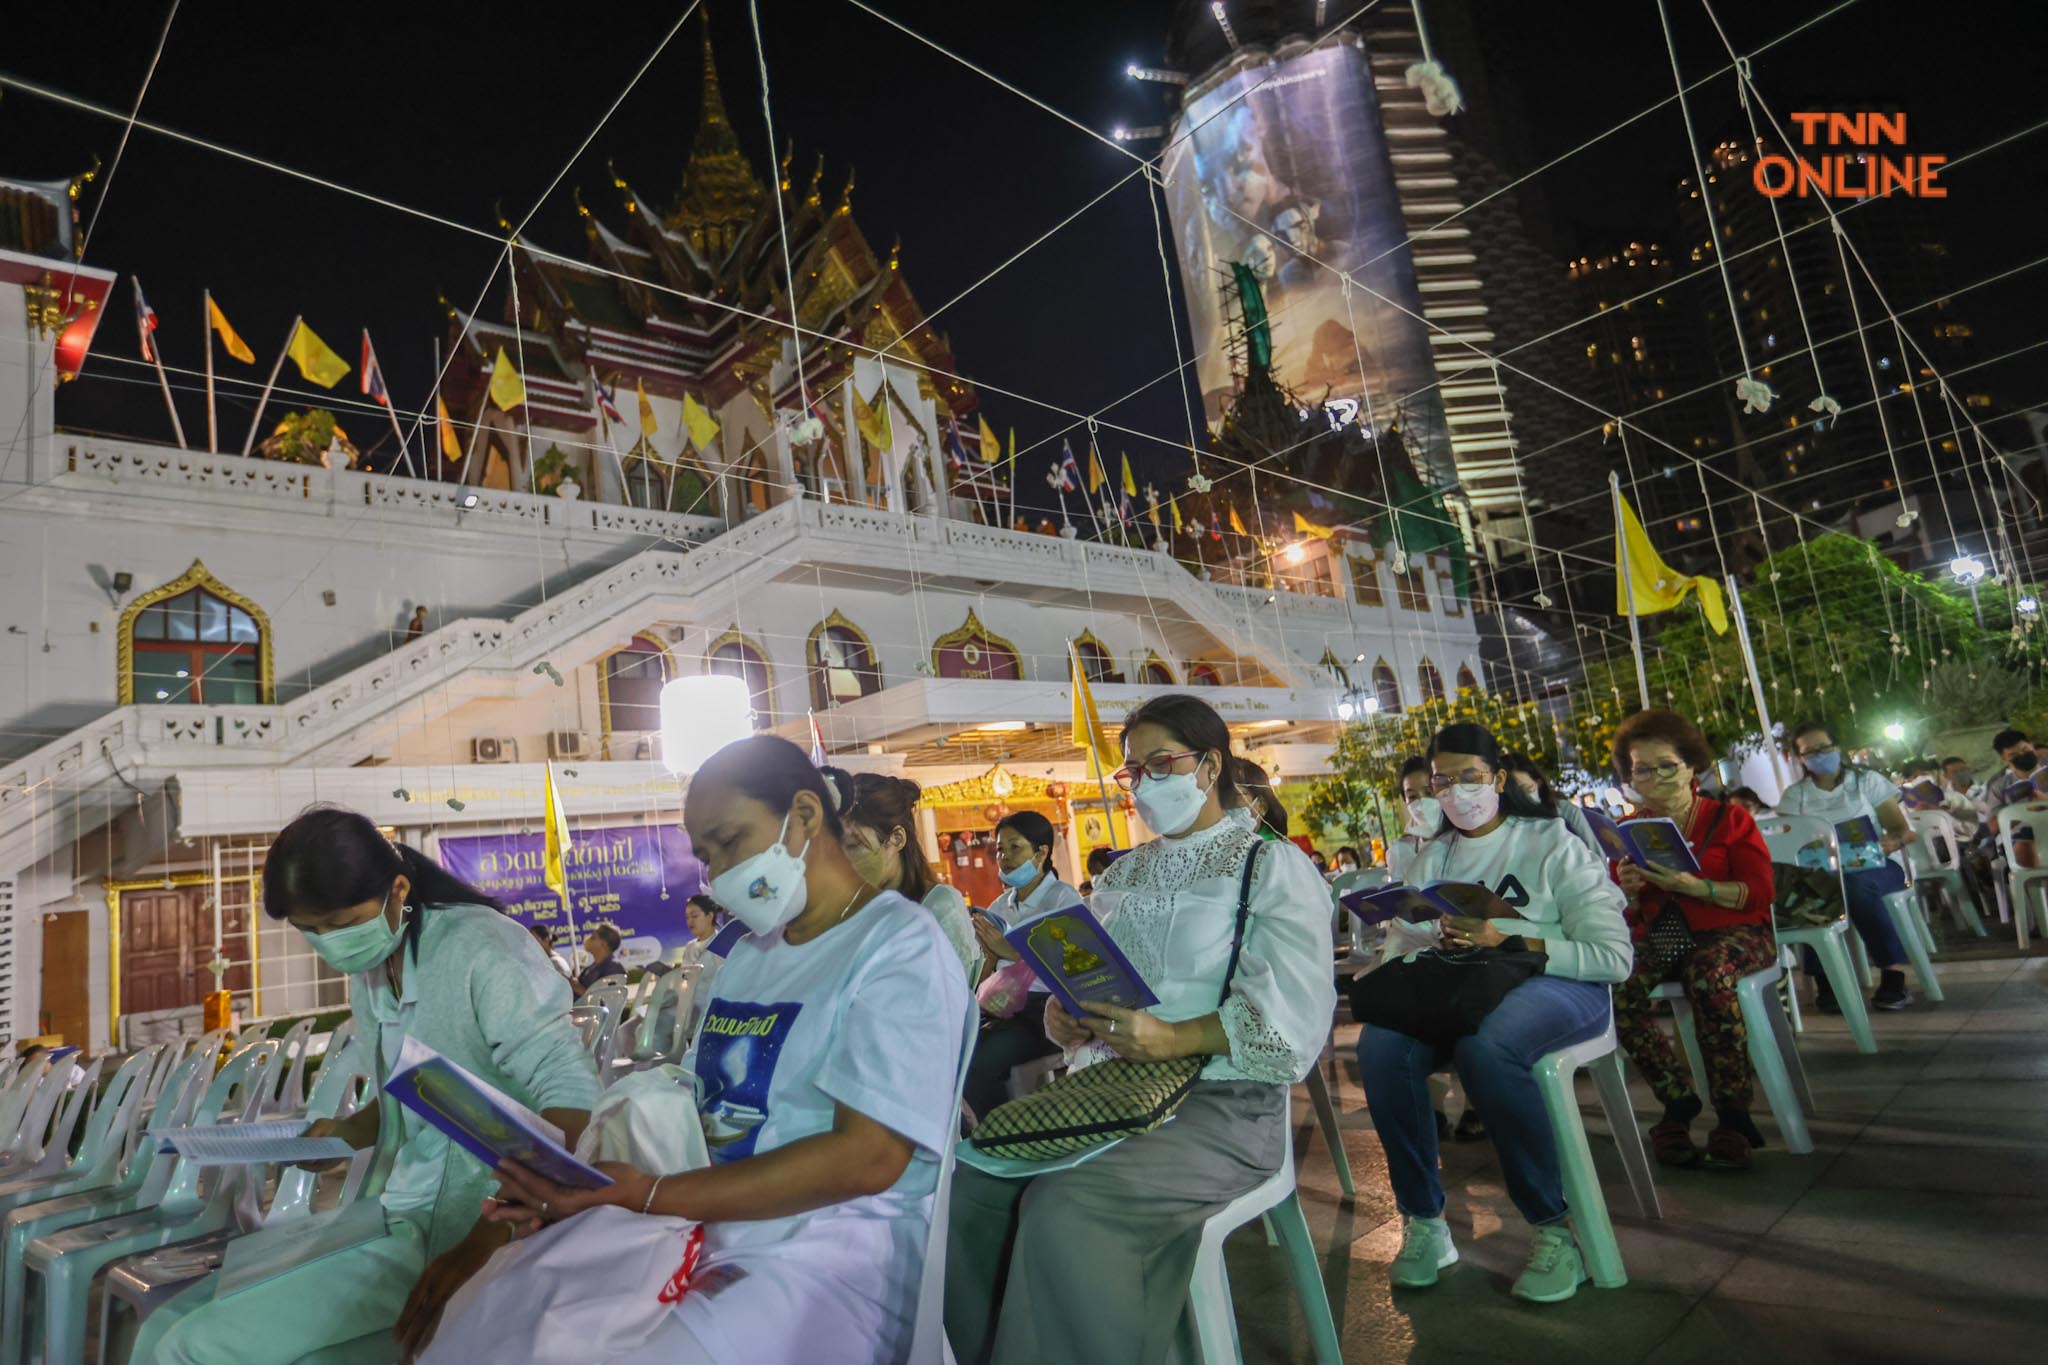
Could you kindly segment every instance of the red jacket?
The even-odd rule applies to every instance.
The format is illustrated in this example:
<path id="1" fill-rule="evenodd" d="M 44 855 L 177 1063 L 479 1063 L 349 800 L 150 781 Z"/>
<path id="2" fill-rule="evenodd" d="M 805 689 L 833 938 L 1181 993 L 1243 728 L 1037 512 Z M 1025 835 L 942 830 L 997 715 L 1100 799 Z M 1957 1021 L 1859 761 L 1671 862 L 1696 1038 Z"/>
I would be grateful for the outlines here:
<path id="1" fill-rule="evenodd" d="M 1648 923 L 1667 901 L 1676 901 L 1690 928 L 1696 931 L 1715 930 L 1769 922 L 1774 888 L 1771 859 L 1766 843 L 1751 814 L 1741 806 L 1701 796 L 1696 799 L 1685 832 L 1707 881 L 1740 883 L 1747 889 L 1743 905 L 1732 909 L 1690 897 L 1668 893 L 1648 884 L 1643 889 L 1640 903 L 1632 902 L 1627 914 L 1633 937 L 1639 940 L 1646 936 Z M 1611 877 L 1617 868 L 1610 862 Z"/>

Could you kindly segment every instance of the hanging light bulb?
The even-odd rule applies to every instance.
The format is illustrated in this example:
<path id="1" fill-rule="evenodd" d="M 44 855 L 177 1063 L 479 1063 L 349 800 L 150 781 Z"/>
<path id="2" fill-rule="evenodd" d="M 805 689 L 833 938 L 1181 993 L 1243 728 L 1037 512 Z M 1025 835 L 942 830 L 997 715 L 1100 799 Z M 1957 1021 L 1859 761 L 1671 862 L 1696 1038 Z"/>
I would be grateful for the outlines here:
<path id="1" fill-rule="evenodd" d="M 714 753 L 727 744 L 753 735 L 753 707 L 746 680 L 728 675 L 708 674 L 679 678 L 666 684 L 659 693 L 663 764 L 673 773 L 684 775 L 695 772 Z"/>

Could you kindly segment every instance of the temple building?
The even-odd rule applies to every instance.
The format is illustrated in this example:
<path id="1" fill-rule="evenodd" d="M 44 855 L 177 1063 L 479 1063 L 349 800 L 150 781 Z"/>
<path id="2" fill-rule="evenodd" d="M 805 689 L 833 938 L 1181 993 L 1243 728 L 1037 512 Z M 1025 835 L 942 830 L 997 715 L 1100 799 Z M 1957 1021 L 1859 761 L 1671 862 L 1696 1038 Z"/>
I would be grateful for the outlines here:
<path id="1" fill-rule="evenodd" d="M 791 253 L 785 266 L 774 190 L 739 151 L 707 52 L 702 118 L 665 213 L 622 184 L 616 216 L 589 212 L 581 260 L 519 243 L 502 313 L 452 319 L 448 405 L 480 428 L 466 458 L 410 474 L 215 453 L 58 427 L 48 392 L 80 364 L 115 275 L 70 260 L 66 187 L 0 186 L 40 236 L 0 248 L 0 566 L 15 600 L 0 667 L 0 1036 L 60 1036 L 95 1049 L 200 1027 L 202 998 L 224 989 L 244 1018 L 335 1005 L 347 988 L 290 929 L 256 909 L 264 851 L 278 830 L 312 802 L 347 804 L 453 867 L 525 867 L 538 837 L 550 767 L 573 829 L 572 913 L 626 926 L 626 961 L 647 961 L 682 932 L 681 779 L 662 762 L 661 690 L 672 681 L 716 673 L 745 680 L 755 724 L 851 768 L 905 774 L 924 786 L 919 842 L 976 905 L 997 893 L 991 830 L 1006 810 L 1040 810 L 1059 827 L 1058 870 L 1075 882 L 1092 847 L 1148 837 L 1122 792 L 1092 779 L 1071 735 L 1076 658 L 1109 727 L 1159 691 L 1198 688 L 1291 800 L 1321 771 L 1342 722 L 1487 683 L 1459 563 L 1449 554 L 1331 534 L 1212 562 L 1189 544 L 1224 545 L 1212 508 L 1178 535 L 1125 544 L 990 525 L 955 468 L 953 428 L 974 429 L 975 394 L 911 296 L 894 253 L 876 253 L 854 223 L 845 189 L 776 167 Z M 551 895 L 489 881 L 522 917 L 568 930 Z M 501 355 L 525 372 L 518 402 L 489 397 Z"/>

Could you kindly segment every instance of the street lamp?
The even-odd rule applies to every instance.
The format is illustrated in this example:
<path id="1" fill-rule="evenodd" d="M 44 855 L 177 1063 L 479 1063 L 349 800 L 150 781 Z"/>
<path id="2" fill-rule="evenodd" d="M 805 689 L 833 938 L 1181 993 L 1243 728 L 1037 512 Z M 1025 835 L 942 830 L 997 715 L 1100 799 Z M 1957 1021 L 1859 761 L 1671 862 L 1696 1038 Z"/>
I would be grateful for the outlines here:
<path id="1" fill-rule="evenodd" d="M 1893 743 L 1901 743 L 1905 737 L 1905 728 L 1900 722 L 1893 722 L 1886 725 L 1883 732 L 1887 740 Z"/>
<path id="2" fill-rule="evenodd" d="M 1984 624 L 1980 601 L 1978 597 L 1978 584 L 1986 575 L 1986 566 L 1974 557 L 1966 554 L 1960 554 L 1950 561 L 1949 568 L 1952 575 L 1969 589 L 1976 621 L 1981 629 Z"/>

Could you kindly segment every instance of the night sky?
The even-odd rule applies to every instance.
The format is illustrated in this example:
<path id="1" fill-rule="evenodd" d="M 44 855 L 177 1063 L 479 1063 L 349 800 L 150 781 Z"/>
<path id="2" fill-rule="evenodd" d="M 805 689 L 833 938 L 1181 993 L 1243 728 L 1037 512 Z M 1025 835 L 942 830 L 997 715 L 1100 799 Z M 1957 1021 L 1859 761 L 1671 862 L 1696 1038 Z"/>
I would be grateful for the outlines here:
<path id="1" fill-rule="evenodd" d="M 524 215 L 683 8 L 674 3 L 572 8 L 363 2 L 327 10 L 189 0 L 178 13 L 142 114 L 167 126 L 482 229 Z M 200 365 L 201 289 L 208 286 L 259 356 L 255 367 L 216 356 L 220 373 L 260 381 L 295 311 L 354 364 L 359 327 L 369 326 L 398 402 L 417 407 L 429 391 L 441 293 L 467 308 L 500 251 L 493 243 L 137 129 L 105 196 L 87 263 L 139 275 L 160 318 L 167 364 Z M 878 253 L 900 234 L 907 281 L 930 311 L 1134 168 L 1127 158 L 839 0 L 767 0 L 761 5 L 778 140 L 795 142 L 799 177 L 824 153 L 829 193 L 856 167 L 855 215 Z M 939 319 L 967 376 L 1084 412 L 1165 377 L 1104 416 L 1184 444 L 1185 430 L 1151 211 L 1136 179 Z M 1758 60 L 1757 77 L 1780 108 L 1836 101 L 1894 103 L 1909 110 L 1912 148 L 1957 156 L 2041 118 L 2039 58 L 2048 23 L 2036 6 L 1861 0 Z M 1097 129 L 1163 122 L 1165 91 L 1125 79 L 1125 63 L 1160 61 L 1171 3 L 1077 0 L 998 5 L 879 0 L 879 8 Z M 1670 93 L 1672 82 L 1655 6 L 1645 0 L 1534 0 L 1480 11 L 1519 64 L 1487 73 L 1503 114 L 1541 162 Z M 538 244 L 581 257 L 571 188 L 616 229 L 625 223 L 605 160 L 662 206 L 673 196 L 698 117 L 700 48 L 693 17 L 548 198 L 525 235 Z M 1687 164 L 1675 106 L 1545 174 L 1527 204 L 1551 220 L 1559 257 L 1665 232 Z M 123 112 L 132 104 L 168 7 L 157 0 L 78 0 L 11 13 L 5 72 Z M 1944 224 L 1971 277 L 2023 264 L 2034 255 L 2048 134 L 2033 135 L 1952 174 Z M 58 399 L 64 425 L 163 439 L 169 435 L 152 376 L 138 365 L 124 279 L 86 375 Z M 114 156 L 121 124 L 10 89 L 0 100 L 0 175 L 53 179 Z M 768 159 L 751 27 L 743 3 L 716 0 L 711 22 L 727 104 L 764 180 Z M 2039 337 L 2044 285 L 2037 270 L 1964 308 L 1989 346 L 2004 349 Z M 1719 5 L 1735 43 L 1746 49 L 1831 8 L 1817 0 Z M 1671 0 L 1687 74 L 1703 74 L 1724 60 L 1696 0 Z M 988 395 L 984 411 L 1025 443 L 1055 434 L 1063 420 L 1026 402 Z M 1703 139 L 1737 127 L 1732 77 L 1697 99 Z M 2048 399 L 2039 352 L 2002 376 L 2001 395 L 2021 405 Z M 238 447 L 254 389 L 222 401 L 223 446 Z M 384 424 L 347 414 L 354 374 L 331 395 L 361 445 L 372 445 Z M 1113 440 L 1149 475 L 1166 473 L 1167 445 Z M 184 396 L 187 433 L 205 429 L 200 398 Z M 1044 489 L 1028 463 L 1020 483 Z"/>

